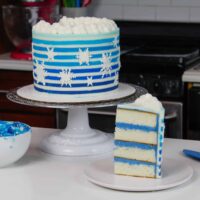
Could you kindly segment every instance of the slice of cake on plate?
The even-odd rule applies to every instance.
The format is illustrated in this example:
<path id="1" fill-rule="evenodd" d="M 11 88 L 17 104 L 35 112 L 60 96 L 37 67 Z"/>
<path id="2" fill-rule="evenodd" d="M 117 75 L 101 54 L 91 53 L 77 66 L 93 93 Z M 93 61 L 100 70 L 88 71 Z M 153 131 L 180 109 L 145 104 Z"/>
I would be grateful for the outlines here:
<path id="1" fill-rule="evenodd" d="M 134 103 L 119 105 L 117 109 L 116 120 L 115 140 L 114 161 L 114 170 L 115 174 L 143 177 L 157 178 L 161 178 L 161 170 L 162 154 L 164 134 L 164 109 L 162 105 L 158 99 L 149 94 L 146 94 L 137 99 Z"/>

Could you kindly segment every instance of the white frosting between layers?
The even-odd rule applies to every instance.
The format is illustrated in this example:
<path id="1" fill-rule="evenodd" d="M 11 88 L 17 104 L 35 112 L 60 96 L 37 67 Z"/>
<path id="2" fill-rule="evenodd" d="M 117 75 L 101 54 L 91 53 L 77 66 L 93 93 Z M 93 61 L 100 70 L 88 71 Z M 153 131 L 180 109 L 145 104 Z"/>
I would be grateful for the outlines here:
<path id="1" fill-rule="evenodd" d="M 85 17 L 72 18 L 68 18 L 65 16 L 61 18 L 59 22 L 51 24 L 43 20 L 39 21 L 38 23 L 33 26 L 33 31 L 40 33 L 60 34 L 92 34 L 107 33 L 118 30 L 116 23 L 112 20 L 105 18 Z"/>
<path id="2" fill-rule="evenodd" d="M 141 96 L 137 99 L 136 99 L 134 103 L 126 104 L 123 105 L 123 104 L 118 107 L 120 108 L 124 108 L 133 109 L 137 107 L 142 109 L 157 113 L 160 113 L 163 108 L 162 104 L 161 103 L 157 98 L 152 96 L 152 95 L 148 93 L 146 94 Z"/>

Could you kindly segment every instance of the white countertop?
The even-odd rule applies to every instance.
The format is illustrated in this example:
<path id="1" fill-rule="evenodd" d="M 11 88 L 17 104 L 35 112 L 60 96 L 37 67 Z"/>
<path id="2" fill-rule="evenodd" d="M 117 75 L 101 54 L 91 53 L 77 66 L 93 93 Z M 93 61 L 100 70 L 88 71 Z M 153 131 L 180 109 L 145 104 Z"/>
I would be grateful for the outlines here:
<path id="1" fill-rule="evenodd" d="M 157 192 L 125 192 L 112 190 L 100 187 L 89 182 L 84 175 L 84 170 L 88 163 L 94 160 L 110 156 L 109 154 L 96 157 L 62 157 L 52 156 L 42 152 L 38 149 L 38 145 L 42 138 L 43 137 L 51 133 L 55 132 L 55 129 L 49 129 L 33 128 L 32 141 L 31 146 L 26 154 L 21 160 L 9 167 L 0 169 L 0 199 L 5 200 L 64 200 L 68 199 L 79 200 L 106 200 L 110 199 L 117 200 L 131 200 L 129 199 L 144 200 L 169 200 L 176 199 L 186 200 L 190 199 L 195 200 L 200 199 L 200 162 L 183 156 L 181 152 L 185 148 L 196 150 L 200 151 L 200 141 L 191 141 L 172 139 L 166 139 L 165 142 L 164 149 L 165 157 L 172 158 L 185 161 L 193 167 L 194 171 L 194 175 L 190 181 L 178 187 Z"/>
<path id="2" fill-rule="evenodd" d="M 198 64 L 193 67 L 187 70 L 183 73 L 182 80 L 184 82 L 196 83 L 200 83 L 200 64 Z"/>
<path id="3" fill-rule="evenodd" d="M 10 58 L 10 53 L 4 53 L 6 54 L 1 54 L 0 57 L 0 69 L 6 70 L 10 70 L 25 71 L 32 71 L 32 61 L 20 60 Z"/>

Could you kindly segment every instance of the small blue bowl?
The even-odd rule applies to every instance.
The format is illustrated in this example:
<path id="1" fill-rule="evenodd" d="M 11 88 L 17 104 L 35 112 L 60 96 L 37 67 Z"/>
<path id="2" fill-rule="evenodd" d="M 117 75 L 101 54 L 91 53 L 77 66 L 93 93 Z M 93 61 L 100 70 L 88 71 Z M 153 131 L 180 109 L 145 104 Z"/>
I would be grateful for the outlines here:
<path id="1" fill-rule="evenodd" d="M 20 122 L 0 121 L 0 167 L 4 167 L 13 163 L 20 159 L 26 152 L 30 144 L 31 138 L 31 127 L 25 124 Z"/>

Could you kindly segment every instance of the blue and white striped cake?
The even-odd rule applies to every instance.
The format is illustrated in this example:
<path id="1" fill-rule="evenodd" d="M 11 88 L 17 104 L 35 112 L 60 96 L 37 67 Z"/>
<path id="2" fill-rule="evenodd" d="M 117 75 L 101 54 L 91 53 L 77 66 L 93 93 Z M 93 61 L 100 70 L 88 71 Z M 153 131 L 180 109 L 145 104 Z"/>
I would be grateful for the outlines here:
<path id="1" fill-rule="evenodd" d="M 142 177 L 157 178 L 161 178 L 161 168 L 163 147 L 164 135 L 164 109 L 161 104 L 156 98 L 151 96 L 150 94 L 146 94 L 137 99 L 135 103 L 127 104 L 123 105 L 119 105 L 117 109 L 116 122 L 115 139 L 114 162 L 114 172 L 117 174 L 135 176 Z"/>
<path id="2" fill-rule="evenodd" d="M 112 91 L 118 88 L 118 76 L 120 65 L 119 30 L 114 21 L 103 18 L 104 19 L 86 17 L 74 18 L 75 19 L 63 17 L 59 22 L 51 25 L 47 22 L 41 21 L 33 27 L 32 42 L 33 68 L 34 87 L 36 91 L 54 94 L 67 94 L 71 95 L 88 94 L 95 94 Z"/>

